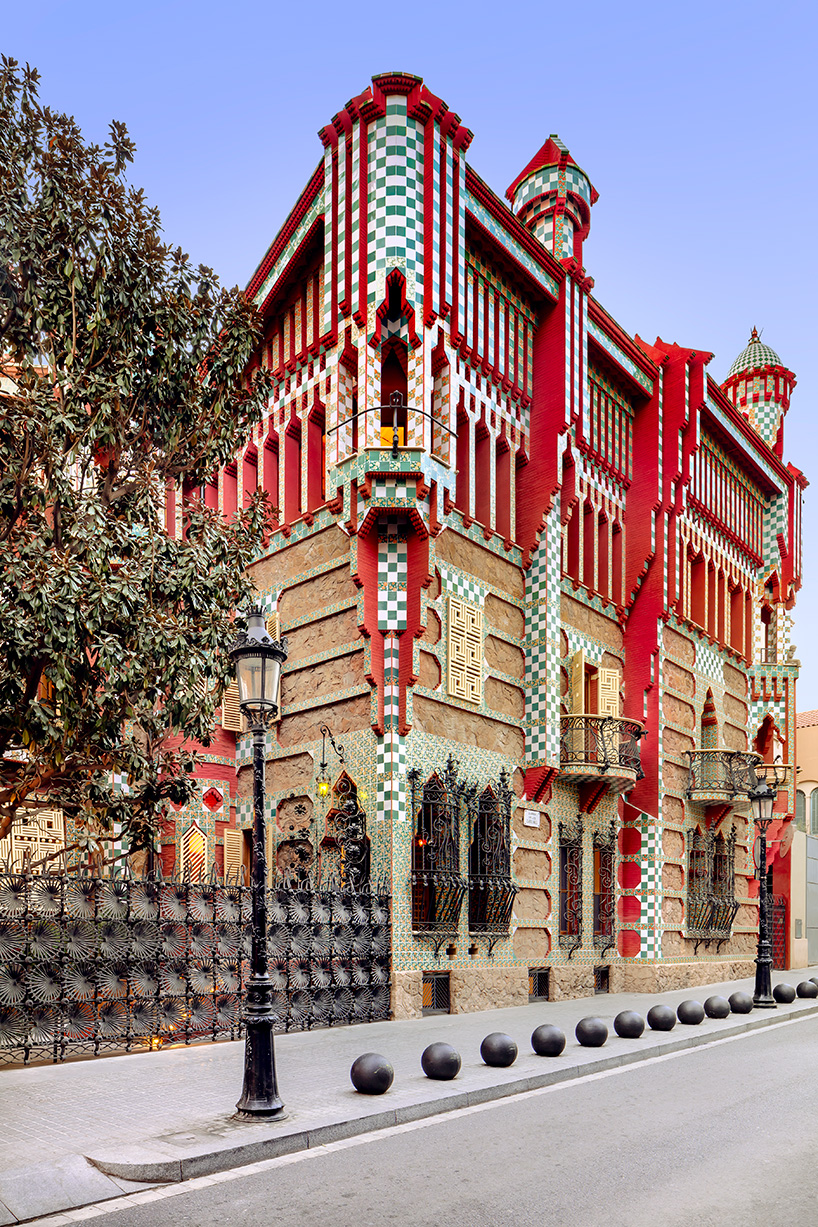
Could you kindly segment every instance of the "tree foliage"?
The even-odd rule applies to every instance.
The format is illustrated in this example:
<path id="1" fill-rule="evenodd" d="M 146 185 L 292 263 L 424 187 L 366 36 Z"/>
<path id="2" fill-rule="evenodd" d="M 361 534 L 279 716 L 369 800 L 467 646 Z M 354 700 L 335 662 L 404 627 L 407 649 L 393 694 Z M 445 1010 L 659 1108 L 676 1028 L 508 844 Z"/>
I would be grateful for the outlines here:
<path id="1" fill-rule="evenodd" d="M 87 144 L 73 119 L 40 104 L 37 72 L 4 57 L 0 66 L 0 836 L 22 807 L 45 795 L 92 831 L 122 822 L 137 846 L 143 845 L 170 802 L 185 802 L 192 790 L 187 739 L 207 744 L 229 671 L 226 648 L 233 635 L 232 612 L 251 597 L 246 571 L 270 510 L 261 494 L 229 524 L 194 498 L 187 500 L 184 540 L 164 533 L 161 513 L 168 485 L 195 492 L 239 450 L 268 395 L 267 376 L 257 367 L 247 376 L 260 335 L 260 319 L 239 291 L 222 289 L 210 268 L 193 268 L 185 254 L 162 241 L 159 214 L 125 178 L 135 150 L 124 125 L 113 122 L 105 146 Z"/>

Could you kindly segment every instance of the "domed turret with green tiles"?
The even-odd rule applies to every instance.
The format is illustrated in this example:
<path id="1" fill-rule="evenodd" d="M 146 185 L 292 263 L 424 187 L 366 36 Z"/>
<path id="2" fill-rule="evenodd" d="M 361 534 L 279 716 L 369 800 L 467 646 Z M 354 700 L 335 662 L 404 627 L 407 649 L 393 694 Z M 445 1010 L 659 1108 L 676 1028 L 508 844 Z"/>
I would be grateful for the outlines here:
<path id="1" fill-rule="evenodd" d="M 757 329 L 754 327 L 747 345 L 734 361 L 728 373 L 728 378 L 740 371 L 762 368 L 768 366 L 784 366 L 780 356 L 771 348 L 761 343 Z"/>

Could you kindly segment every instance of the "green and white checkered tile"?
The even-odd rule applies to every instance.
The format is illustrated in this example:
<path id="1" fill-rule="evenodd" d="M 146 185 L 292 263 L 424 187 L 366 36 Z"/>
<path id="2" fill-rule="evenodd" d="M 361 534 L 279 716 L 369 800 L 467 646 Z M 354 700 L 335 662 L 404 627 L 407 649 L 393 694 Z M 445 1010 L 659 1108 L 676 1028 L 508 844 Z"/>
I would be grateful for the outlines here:
<path id="1" fill-rule="evenodd" d="M 444 595 L 451 595 L 481 607 L 485 604 L 486 587 L 473 577 L 460 572 L 449 566 L 440 565 L 442 591 Z"/>

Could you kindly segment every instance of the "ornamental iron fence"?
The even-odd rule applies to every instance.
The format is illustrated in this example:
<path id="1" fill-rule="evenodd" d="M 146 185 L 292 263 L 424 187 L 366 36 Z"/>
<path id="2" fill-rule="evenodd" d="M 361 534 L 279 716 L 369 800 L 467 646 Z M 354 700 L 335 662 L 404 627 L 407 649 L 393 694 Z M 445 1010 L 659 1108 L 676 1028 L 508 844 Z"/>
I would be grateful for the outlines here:
<path id="1" fill-rule="evenodd" d="M 127 869 L 107 877 L 75 870 L 38 872 L 0 867 L 0 1064 L 48 1060 L 58 1062 L 72 1055 L 155 1049 L 164 1045 L 241 1038 L 251 941 L 251 886 L 238 879 L 134 878 Z M 388 1018 L 390 1009 L 390 896 L 388 886 L 364 881 L 295 882 L 281 878 L 267 890 L 269 965 L 279 1032 Z"/>
<path id="2" fill-rule="evenodd" d="M 714 793 L 729 798 L 746 792 L 757 783 L 754 769 L 762 763 L 761 755 L 752 752 L 723 749 L 685 751 L 688 761 L 688 780 L 686 790 L 688 796 L 701 792 Z"/>

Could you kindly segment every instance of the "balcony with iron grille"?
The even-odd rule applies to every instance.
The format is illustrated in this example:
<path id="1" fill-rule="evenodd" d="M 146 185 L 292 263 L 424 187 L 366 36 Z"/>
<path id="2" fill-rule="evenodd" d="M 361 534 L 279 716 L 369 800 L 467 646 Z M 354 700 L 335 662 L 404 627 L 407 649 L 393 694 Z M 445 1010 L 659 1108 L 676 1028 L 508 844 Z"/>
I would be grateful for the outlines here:
<path id="1" fill-rule="evenodd" d="M 627 791 L 643 777 L 640 754 L 640 741 L 646 731 L 640 721 L 606 715 L 573 714 L 562 717 L 561 730 L 560 770 L 562 775 L 571 777 L 578 783 L 605 782 L 610 792 L 620 793 Z"/>
<path id="2" fill-rule="evenodd" d="M 722 748 L 685 751 L 688 761 L 688 778 L 686 794 L 690 800 L 705 804 L 710 804 L 746 798 L 751 789 L 766 778 L 773 765 L 764 763 L 759 753 Z M 775 764 L 776 788 L 788 787 L 791 769 L 787 764 Z"/>

